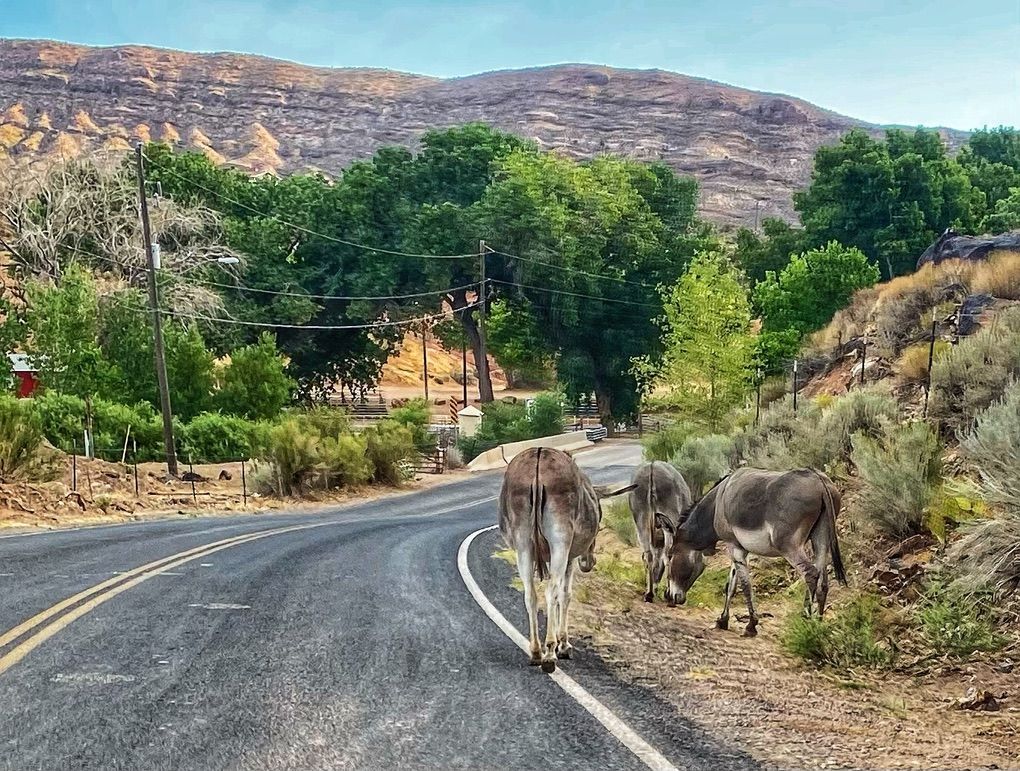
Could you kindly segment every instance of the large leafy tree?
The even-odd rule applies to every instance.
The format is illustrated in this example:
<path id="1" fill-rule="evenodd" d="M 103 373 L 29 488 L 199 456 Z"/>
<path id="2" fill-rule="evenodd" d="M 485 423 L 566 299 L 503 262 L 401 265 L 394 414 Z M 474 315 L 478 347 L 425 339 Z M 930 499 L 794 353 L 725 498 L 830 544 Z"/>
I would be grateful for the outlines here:
<path id="1" fill-rule="evenodd" d="M 669 387 L 673 398 L 688 418 L 717 431 L 724 416 L 745 398 L 749 386 L 752 357 L 752 339 L 750 331 L 750 309 L 746 290 L 739 272 L 726 257 L 716 252 L 704 252 L 696 256 L 679 282 L 664 290 L 665 330 L 665 351 L 661 382 Z"/>
<path id="2" fill-rule="evenodd" d="M 820 246 L 833 240 L 857 248 L 880 267 L 885 278 L 911 271 L 918 255 L 947 227 L 968 229 L 973 227 L 982 210 L 983 199 L 960 164 L 949 157 L 937 133 L 923 130 L 908 132 L 894 129 L 887 132 L 885 141 L 873 139 L 861 129 L 848 132 L 836 146 L 820 148 L 816 154 L 811 185 L 793 197 L 804 227 L 807 246 Z"/>
<path id="3" fill-rule="evenodd" d="M 737 265 L 742 268 L 752 286 L 763 280 L 769 271 L 779 272 L 790 262 L 791 258 L 802 251 L 805 238 L 804 230 L 792 226 L 784 220 L 773 218 L 765 218 L 762 223 L 761 234 L 747 228 L 742 228 L 737 231 L 735 238 L 734 259 Z"/>

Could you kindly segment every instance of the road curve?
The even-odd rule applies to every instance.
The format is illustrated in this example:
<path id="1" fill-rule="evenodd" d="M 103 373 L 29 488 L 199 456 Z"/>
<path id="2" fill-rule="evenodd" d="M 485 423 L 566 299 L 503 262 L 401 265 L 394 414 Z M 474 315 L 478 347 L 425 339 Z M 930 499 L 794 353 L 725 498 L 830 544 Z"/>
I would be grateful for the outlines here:
<path id="1" fill-rule="evenodd" d="M 458 548 L 469 534 L 495 522 L 495 497 L 502 477 L 496 472 L 421 492 L 313 512 L 171 520 L 0 538 L 0 769 L 39 769 L 598 768 L 646 769 L 647 765 L 550 678 L 527 666 L 525 655 L 484 613 L 466 587 L 457 564 Z M 751 759 L 705 735 L 649 690 L 623 683 L 584 645 L 562 670 L 676 768 L 753 768 Z M 498 537 L 491 530 L 476 537 L 466 553 L 467 568 L 485 595 L 519 630 L 525 621 L 520 595 L 509 587 L 511 570 L 490 556 Z M 578 457 L 597 482 L 626 479 L 638 458 L 634 445 L 613 444 Z"/>

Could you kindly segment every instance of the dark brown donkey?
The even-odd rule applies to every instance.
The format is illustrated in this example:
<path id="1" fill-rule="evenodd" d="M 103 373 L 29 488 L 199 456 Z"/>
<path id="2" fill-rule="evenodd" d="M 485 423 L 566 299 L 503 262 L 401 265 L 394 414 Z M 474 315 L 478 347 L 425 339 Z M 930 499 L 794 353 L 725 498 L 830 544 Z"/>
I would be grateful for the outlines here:
<path id="1" fill-rule="evenodd" d="M 516 551 L 518 572 L 522 580 L 529 621 L 530 658 L 533 665 L 540 664 L 544 672 L 554 672 L 557 658 L 570 658 L 572 648 L 568 638 L 568 614 L 575 568 L 590 572 L 595 566 L 595 540 L 601 517 L 599 499 L 629 491 L 634 485 L 594 486 L 569 455 L 559 450 L 548 448 L 527 449 L 515 457 L 507 467 L 499 499 L 499 526 L 507 546 Z M 544 651 L 539 643 L 536 580 L 546 580 L 546 633 Z"/>
<path id="2" fill-rule="evenodd" d="M 758 622 L 746 559 L 748 554 L 770 557 L 782 556 L 804 577 L 807 587 L 806 610 L 809 614 L 816 605 L 820 617 L 824 612 L 828 589 L 828 569 L 830 558 L 836 578 L 845 585 L 847 581 L 834 525 L 841 503 L 840 495 L 831 481 L 824 473 L 811 469 L 780 471 L 741 468 L 721 480 L 694 507 L 682 525 L 674 530 L 674 541 L 670 556 L 670 591 L 675 595 L 688 590 L 694 580 L 687 569 L 692 552 L 703 552 L 713 549 L 720 540 L 726 543 L 730 551 L 731 566 L 723 611 L 716 624 L 721 630 L 728 627 L 730 603 L 739 577 L 748 608 L 749 620 L 744 635 L 755 636 Z M 673 526 L 669 518 L 659 517 L 660 526 L 667 529 Z M 810 541 L 813 555 L 809 557 L 805 547 Z"/>

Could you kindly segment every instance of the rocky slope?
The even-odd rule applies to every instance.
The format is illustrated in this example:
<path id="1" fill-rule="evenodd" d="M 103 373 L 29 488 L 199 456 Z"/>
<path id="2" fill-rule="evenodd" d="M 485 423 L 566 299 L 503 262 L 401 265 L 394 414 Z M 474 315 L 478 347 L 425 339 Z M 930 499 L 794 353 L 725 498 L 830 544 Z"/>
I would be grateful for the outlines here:
<path id="1" fill-rule="evenodd" d="M 70 155 L 95 146 L 127 149 L 131 141 L 150 138 L 199 149 L 217 162 L 230 162 L 255 173 L 277 173 L 312 168 L 334 173 L 385 144 L 412 145 L 425 129 L 479 120 L 534 139 L 544 146 L 582 157 L 609 151 L 644 159 L 664 159 L 680 171 L 696 175 L 702 183 L 702 213 L 722 224 L 750 223 L 756 216 L 792 216 L 791 193 L 808 179 L 813 150 L 861 122 L 786 96 L 755 92 L 669 72 L 620 70 L 590 65 L 569 65 L 489 73 L 447 80 L 381 70 L 316 68 L 253 56 L 230 54 L 196 54 L 141 47 L 93 48 L 52 42 L 0 40 L 0 153 Z"/>

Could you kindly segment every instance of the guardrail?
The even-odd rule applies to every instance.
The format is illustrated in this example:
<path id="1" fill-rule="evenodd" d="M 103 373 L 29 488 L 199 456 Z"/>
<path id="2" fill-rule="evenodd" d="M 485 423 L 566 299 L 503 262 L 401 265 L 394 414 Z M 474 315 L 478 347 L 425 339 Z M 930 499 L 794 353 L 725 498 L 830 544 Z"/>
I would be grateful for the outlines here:
<path id="1" fill-rule="evenodd" d="M 481 471 L 502 468 L 519 453 L 527 449 L 535 447 L 549 447 L 562 450 L 566 453 L 594 445 L 584 431 L 578 431 L 534 439 L 504 444 L 481 453 L 467 465 L 469 471 Z"/>

